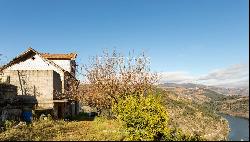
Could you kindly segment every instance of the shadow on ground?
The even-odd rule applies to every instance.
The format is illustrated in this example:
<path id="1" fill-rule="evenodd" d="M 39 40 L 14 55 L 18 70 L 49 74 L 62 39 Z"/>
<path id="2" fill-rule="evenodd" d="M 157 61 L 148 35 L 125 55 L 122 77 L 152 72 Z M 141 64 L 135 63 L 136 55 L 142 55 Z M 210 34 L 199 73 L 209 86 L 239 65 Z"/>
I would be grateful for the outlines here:
<path id="1" fill-rule="evenodd" d="M 66 120 L 71 121 L 93 121 L 95 119 L 96 115 L 96 113 L 95 112 L 85 113 L 87 112 L 82 112 L 77 115 L 75 116 L 66 117 Z"/>

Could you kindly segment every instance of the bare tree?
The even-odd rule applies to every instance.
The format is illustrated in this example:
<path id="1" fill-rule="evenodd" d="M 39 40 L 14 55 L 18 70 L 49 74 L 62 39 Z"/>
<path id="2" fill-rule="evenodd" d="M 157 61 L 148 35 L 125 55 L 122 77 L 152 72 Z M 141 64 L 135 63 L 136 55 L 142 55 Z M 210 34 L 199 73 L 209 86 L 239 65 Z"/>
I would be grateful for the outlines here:
<path id="1" fill-rule="evenodd" d="M 103 109 L 110 109 L 114 103 L 118 103 L 119 99 L 122 99 L 127 96 L 132 95 L 146 95 L 151 92 L 154 84 L 158 81 L 158 77 L 156 73 L 151 73 L 149 64 L 150 66 L 149 58 L 145 56 L 144 52 L 137 57 L 129 55 L 130 56 L 126 58 L 119 53 L 114 50 L 110 55 L 107 51 L 103 51 L 103 55 L 94 57 L 92 59 L 89 66 L 84 65 L 84 70 L 86 71 L 86 75 L 87 83 L 80 91 L 83 97 L 83 101 L 87 103 L 89 106 L 97 108 L 100 112 Z"/>
<path id="2" fill-rule="evenodd" d="M 73 75 L 69 75 L 71 74 L 67 72 L 66 74 L 65 72 L 65 84 L 63 92 L 64 91 L 63 93 L 62 90 L 54 90 L 54 97 L 58 99 L 62 99 L 75 100 L 80 100 L 82 94 L 78 91 L 80 91 L 79 88 L 80 81 L 76 79 Z"/>
<path id="3" fill-rule="evenodd" d="M 2 65 L 1 60 L 3 54 L 0 53 L 0 72 L 1 70 L 1 65 L 2 67 L 1 63 Z"/>

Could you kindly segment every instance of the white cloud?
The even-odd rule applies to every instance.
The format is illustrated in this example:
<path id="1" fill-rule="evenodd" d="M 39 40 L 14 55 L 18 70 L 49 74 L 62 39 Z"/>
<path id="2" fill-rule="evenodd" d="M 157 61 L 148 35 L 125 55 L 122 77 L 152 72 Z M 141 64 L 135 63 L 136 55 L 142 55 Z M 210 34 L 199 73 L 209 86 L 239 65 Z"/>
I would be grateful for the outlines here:
<path id="1" fill-rule="evenodd" d="M 191 75 L 187 72 L 179 71 L 175 72 L 164 72 L 160 73 L 161 81 L 162 82 L 168 82 L 179 83 L 183 83 L 190 82 L 196 79 L 195 78 L 195 77 Z"/>
<path id="2" fill-rule="evenodd" d="M 213 71 L 206 75 L 199 78 L 199 80 L 207 80 L 214 79 L 221 80 L 234 79 L 238 79 L 243 78 L 247 76 L 249 76 L 249 65 L 247 64 L 236 64 L 224 69 L 221 69 Z"/>
<path id="3" fill-rule="evenodd" d="M 161 82 L 183 83 L 187 83 L 188 82 L 192 83 L 194 82 L 203 84 L 208 85 L 218 86 L 227 87 L 248 87 L 249 85 L 249 64 L 238 64 L 225 68 L 221 69 L 217 69 L 208 73 L 208 74 L 203 75 L 199 76 L 194 76 L 190 74 L 187 72 L 180 71 L 174 72 L 163 72 L 161 78 L 162 76 Z"/>

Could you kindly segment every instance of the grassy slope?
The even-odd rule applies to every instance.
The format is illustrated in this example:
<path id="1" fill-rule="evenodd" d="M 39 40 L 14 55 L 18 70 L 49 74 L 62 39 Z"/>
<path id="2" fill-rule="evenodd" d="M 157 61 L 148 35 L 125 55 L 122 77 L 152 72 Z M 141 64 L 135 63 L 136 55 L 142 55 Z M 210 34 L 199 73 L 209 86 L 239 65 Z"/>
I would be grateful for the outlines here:
<path id="1" fill-rule="evenodd" d="M 99 118 L 96 118 L 92 121 L 74 121 L 68 122 L 61 120 L 62 121 L 46 120 L 38 120 L 33 122 L 32 126 L 25 126 L 25 125 L 18 128 L 11 128 L 7 130 L 4 132 L 0 133 L 0 140 L 7 141 L 20 140 L 35 141 L 39 140 L 48 141 L 46 140 L 59 141 L 61 140 L 66 141 L 75 141 L 79 140 L 84 141 L 89 141 L 112 140 L 120 140 L 123 138 L 121 126 L 121 122 L 116 121 L 118 120 L 108 120 L 103 118 L 97 117 Z"/>

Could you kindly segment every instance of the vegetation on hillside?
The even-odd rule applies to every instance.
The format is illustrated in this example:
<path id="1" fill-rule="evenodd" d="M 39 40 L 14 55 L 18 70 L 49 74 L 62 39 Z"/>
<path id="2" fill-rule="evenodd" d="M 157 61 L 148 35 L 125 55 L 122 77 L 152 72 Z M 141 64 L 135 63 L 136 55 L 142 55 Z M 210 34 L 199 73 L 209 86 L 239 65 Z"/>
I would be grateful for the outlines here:
<path id="1" fill-rule="evenodd" d="M 176 94 L 174 91 L 167 91 L 163 89 L 158 88 L 158 91 L 162 93 L 160 93 L 162 97 L 163 103 L 166 107 L 169 114 L 170 119 L 169 120 L 169 124 L 175 127 L 182 129 L 184 133 L 189 133 L 194 135 L 197 134 L 201 136 L 207 140 L 226 140 L 229 132 L 229 129 L 228 122 L 220 116 L 215 113 L 215 112 L 210 106 L 198 103 L 193 100 L 186 99 L 186 98 Z"/>
<path id="2" fill-rule="evenodd" d="M 212 104 L 218 112 L 221 113 L 228 114 L 233 116 L 237 116 L 247 118 L 249 119 L 249 96 L 230 96 L 223 99 L 213 102 L 211 102 L 211 106 Z"/>
<path id="3" fill-rule="evenodd" d="M 249 118 L 249 96 L 242 96 L 238 95 L 228 96 L 218 93 L 209 89 L 205 89 L 205 92 L 202 94 L 210 98 L 210 101 L 204 103 L 204 106 L 208 107 L 208 108 L 217 112 L 218 113 L 222 113 L 240 117 Z"/>
<path id="4" fill-rule="evenodd" d="M 207 106 L 179 96 L 173 92 L 169 92 L 155 87 L 154 84 L 158 79 L 157 74 L 150 73 L 149 62 L 144 54 L 136 58 L 131 57 L 127 60 L 121 55 L 114 51 L 111 55 L 106 52 L 101 56 L 92 59 L 91 66 L 85 66 L 86 76 L 88 83 L 85 87 L 79 87 L 73 84 L 72 94 L 89 106 L 96 108 L 99 115 L 92 121 L 75 121 L 52 120 L 48 117 L 34 120 L 32 124 L 12 127 L 12 123 L 5 125 L 6 130 L 0 134 L 0 140 L 160 140 L 179 141 L 214 140 L 225 140 L 228 133 L 228 125 L 226 121 L 214 113 L 214 111 Z M 106 110 L 110 112 L 106 114 L 102 113 Z M 75 120 L 77 118 L 71 118 L 71 120 Z M 213 95 L 208 93 L 209 96 Z"/>
<path id="5" fill-rule="evenodd" d="M 216 112 L 217 113 L 222 113 L 240 117 L 249 118 L 249 97 L 247 92 L 246 89 L 236 89 L 230 88 L 232 89 L 227 89 L 212 87 L 207 87 L 203 85 L 195 84 L 173 84 L 175 83 L 169 84 L 162 84 L 158 86 L 162 88 L 169 91 L 175 92 L 179 97 L 185 97 L 185 98 L 193 101 L 196 103 L 200 104 L 208 109 Z M 244 91 L 245 96 L 239 95 L 243 93 L 241 93 L 232 95 L 223 94 L 218 92 L 226 92 L 230 90 L 233 92 L 232 90 Z"/>
<path id="6" fill-rule="evenodd" d="M 142 96 L 141 97 L 135 96 L 128 96 L 125 100 L 121 101 L 114 107 L 114 111 L 119 119 L 124 122 L 124 127 L 128 134 L 125 140 L 162 140 L 171 141 L 175 140 L 180 141 L 180 140 L 187 141 L 191 141 L 204 140 L 198 135 L 192 135 L 184 134 L 181 130 L 176 128 L 169 125 L 169 116 L 166 108 L 162 104 L 160 100 L 160 96 L 150 95 L 146 97 Z"/>
<path id="7" fill-rule="evenodd" d="M 82 88 L 83 100 L 88 105 L 97 109 L 98 114 L 102 114 L 105 110 L 109 110 L 110 113 L 105 114 L 110 118 L 115 118 L 121 120 L 125 123 L 124 128 L 129 134 L 125 136 L 127 140 L 156 140 L 160 139 L 171 140 L 189 140 L 189 136 L 182 134 L 181 131 L 172 131 L 171 135 L 168 126 L 168 117 L 166 109 L 155 97 L 148 95 L 154 92 L 154 85 L 158 80 L 157 74 L 151 73 L 150 70 L 148 58 L 142 53 L 140 56 L 136 57 L 129 56 L 129 58 L 126 58 L 114 50 L 110 55 L 108 52 L 103 52 L 103 55 L 92 58 L 92 61 L 89 66 L 84 65 L 88 84 L 86 88 Z M 193 139 L 191 140 L 202 139 L 195 135 Z M 171 136 L 172 134 L 176 136 Z"/>

